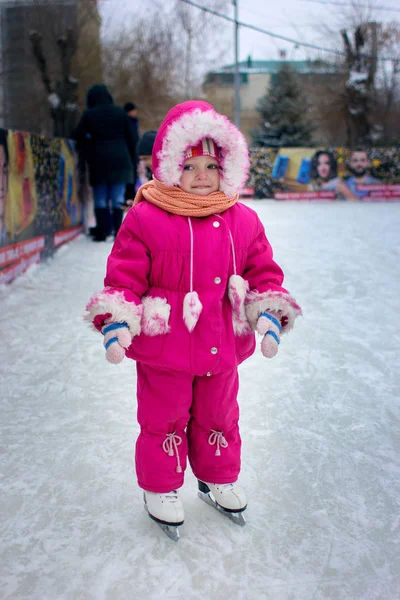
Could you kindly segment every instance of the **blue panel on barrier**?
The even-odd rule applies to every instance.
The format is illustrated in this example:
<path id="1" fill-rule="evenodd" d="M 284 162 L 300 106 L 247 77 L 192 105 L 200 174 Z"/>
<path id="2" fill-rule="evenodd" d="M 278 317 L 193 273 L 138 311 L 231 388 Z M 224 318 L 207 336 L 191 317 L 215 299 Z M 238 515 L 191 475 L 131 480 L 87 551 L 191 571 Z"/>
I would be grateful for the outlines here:
<path id="1" fill-rule="evenodd" d="M 310 172 L 311 160 L 307 158 L 302 158 L 301 161 L 296 181 L 301 184 L 308 184 L 310 180 Z"/>
<path id="2" fill-rule="evenodd" d="M 289 163 L 289 157 L 285 155 L 279 155 L 276 159 L 273 167 L 272 174 L 273 175 L 271 175 L 273 179 L 280 179 L 284 177 Z"/>

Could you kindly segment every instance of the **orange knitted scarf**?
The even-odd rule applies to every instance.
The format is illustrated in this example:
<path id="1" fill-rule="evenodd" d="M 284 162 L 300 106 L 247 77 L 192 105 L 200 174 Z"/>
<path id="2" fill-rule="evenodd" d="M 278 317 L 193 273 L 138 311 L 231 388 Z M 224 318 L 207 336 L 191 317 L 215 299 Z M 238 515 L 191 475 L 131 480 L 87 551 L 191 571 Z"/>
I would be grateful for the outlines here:
<path id="1" fill-rule="evenodd" d="M 134 205 L 138 204 L 141 200 L 146 200 L 168 212 L 184 216 L 201 217 L 221 213 L 235 204 L 238 199 L 238 194 L 228 198 L 225 193 L 218 191 L 205 196 L 185 192 L 178 187 L 170 187 L 166 186 L 156 179 L 154 179 L 146 183 L 139 188 L 135 197 Z"/>

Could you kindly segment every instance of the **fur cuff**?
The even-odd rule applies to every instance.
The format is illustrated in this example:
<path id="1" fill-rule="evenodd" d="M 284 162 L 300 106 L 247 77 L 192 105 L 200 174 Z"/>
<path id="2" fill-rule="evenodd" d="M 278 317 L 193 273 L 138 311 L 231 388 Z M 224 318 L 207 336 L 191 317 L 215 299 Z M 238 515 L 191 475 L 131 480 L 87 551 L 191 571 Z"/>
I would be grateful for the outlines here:
<path id="1" fill-rule="evenodd" d="M 153 336 L 165 334 L 170 332 L 169 319 L 171 308 L 166 299 L 155 297 L 143 297 L 142 300 L 143 306 L 142 329 L 142 333 L 149 336 Z"/>
<path id="2" fill-rule="evenodd" d="M 126 322 L 130 331 L 132 338 L 141 333 L 141 321 L 143 309 L 142 305 L 136 305 L 126 300 L 123 292 L 115 291 L 110 288 L 106 288 L 98 293 L 93 295 L 86 308 L 87 314 L 85 314 L 84 319 L 90 322 L 95 330 L 99 330 L 98 324 L 95 319 L 100 315 L 107 315 L 107 321 L 122 322 Z"/>
<path id="3" fill-rule="evenodd" d="M 256 330 L 257 321 L 262 312 L 278 313 L 280 317 L 282 325 L 282 330 L 281 334 L 286 333 L 293 328 L 295 319 L 302 314 L 301 308 L 291 296 L 283 292 L 275 292 L 271 291 L 260 293 L 257 291 L 252 291 L 247 294 L 245 304 L 246 315 L 252 329 Z"/>

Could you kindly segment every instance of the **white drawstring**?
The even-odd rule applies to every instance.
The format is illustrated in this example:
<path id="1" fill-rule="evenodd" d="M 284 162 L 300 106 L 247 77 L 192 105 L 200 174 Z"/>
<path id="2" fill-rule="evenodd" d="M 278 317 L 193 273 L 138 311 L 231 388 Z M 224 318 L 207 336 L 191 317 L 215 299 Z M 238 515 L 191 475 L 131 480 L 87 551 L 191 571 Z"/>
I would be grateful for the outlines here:
<path id="1" fill-rule="evenodd" d="M 188 221 L 190 232 L 190 292 L 194 291 L 193 290 L 193 266 L 194 260 L 193 255 L 194 245 L 194 241 L 193 230 L 190 217 L 188 217 Z"/>
<path id="2" fill-rule="evenodd" d="M 228 231 L 230 239 L 233 265 L 233 269 L 234 273 L 232 274 L 236 275 L 237 273 L 237 269 L 235 253 L 235 249 L 234 245 L 233 238 L 230 228 L 227 226 Z M 225 221 L 221 216 L 217 215 L 214 216 L 224 223 L 225 223 Z"/>
<path id="3" fill-rule="evenodd" d="M 248 282 L 244 280 L 242 276 L 237 275 L 237 267 L 235 249 L 232 233 L 227 224 L 228 233 L 230 239 L 233 269 L 233 274 L 229 277 L 228 286 L 228 295 L 232 308 L 232 316 L 234 331 L 235 335 L 247 335 L 253 333 L 247 319 L 245 308 L 245 302 L 246 296 L 249 290 L 249 286 Z M 219 220 L 224 222 L 224 219 L 218 215 L 215 215 Z"/>
<path id="4" fill-rule="evenodd" d="M 228 292 L 231 303 L 234 295 L 239 297 L 240 302 L 235 306 L 232 304 L 234 314 L 238 313 L 234 318 L 234 323 L 239 321 L 239 331 L 236 332 L 237 327 L 235 325 L 235 333 L 241 334 L 246 327 L 247 321 L 244 312 L 244 300 L 247 289 L 245 283 L 241 277 L 237 275 L 237 268 L 234 243 L 232 233 L 222 217 L 218 215 L 213 216 L 221 221 L 226 225 L 228 230 L 231 248 L 233 267 L 233 275 L 229 277 Z M 192 332 L 197 323 L 203 308 L 197 292 L 193 290 L 194 280 L 194 233 L 191 218 L 187 216 L 190 235 L 190 290 L 185 296 L 183 302 L 183 319 L 190 333 Z"/>
<path id="5" fill-rule="evenodd" d="M 172 433 L 166 434 L 166 438 L 162 445 L 163 450 L 169 455 L 167 456 L 173 456 L 175 451 L 177 462 L 176 472 L 180 473 L 182 470 L 178 449 L 177 447 L 182 443 L 182 438 L 174 432 Z"/>
<path id="6" fill-rule="evenodd" d="M 228 443 L 224 437 L 222 431 L 218 431 L 211 429 L 211 432 L 208 439 L 208 444 L 211 445 L 215 445 L 216 443 L 216 449 L 215 456 L 220 456 L 221 454 L 220 447 L 224 448 L 228 447 Z"/>
<path id="7" fill-rule="evenodd" d="M 233 265 L 234 275 L 238 274 L 237 273 L 236 262 L 235 253 L 235 249 L 232 234 L 229 228 L 228 229 L 228 230 L 230 238 L 232 255 Z"/>
<path id="8" fill-rule="evenodd" d="M 188 219 L 188 224 L 190 232 L 190 291 L 185 295 L 183 303 L 183 319 L 190 333 L 192 332 L 197 323 L 202 310 L 202 306 L 197 292 L 193 290 L 194 253 L 194 238 L 192 225 L 190 216 Z"/>

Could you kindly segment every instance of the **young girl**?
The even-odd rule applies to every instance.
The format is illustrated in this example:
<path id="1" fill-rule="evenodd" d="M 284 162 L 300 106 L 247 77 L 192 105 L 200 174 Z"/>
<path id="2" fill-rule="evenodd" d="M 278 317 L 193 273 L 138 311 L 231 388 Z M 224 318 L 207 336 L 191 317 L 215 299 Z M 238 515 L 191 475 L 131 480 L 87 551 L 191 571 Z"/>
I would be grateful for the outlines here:
<path id="1" fill-rule="evenodd" d="M 255 330 L 263 336 L 261 350 L 265 357 L 273 357 L 277 352 L 281 334 L 290 330 L 302 310 L 282 286 L 283 272 L 273 259 L 273 253 L 257 214 L 238 200 L 238 190 L 247 178 L 249 162 L 245 139 L 233 124 L 204 101 L 190 101 L 176 106 L 169 111 L 156 136 L 153 151 L 153 179 L 140 188 L 119 232 L 108 261 L 104 290 L 93 296 L 88 305 L 86 318 L 103 334 L 107 360 L 116 364 L 126 356 L 136 361 L 137 379 L 138 420 L 141 430 L 136 445 L 136 467 L 138 483 L 143 490 L 149 515 L 160 524 L 176 527 L 184 522 L 184 510 L 177 491 L 183 484 L 187 458 L 203 492 L 213 500 L 215 506 L 231 515 L 238 515 L 247 508 L 246 496 L 239 483 L 241 441 L 238 424 L 238 365 L 255 351 Z"/>

